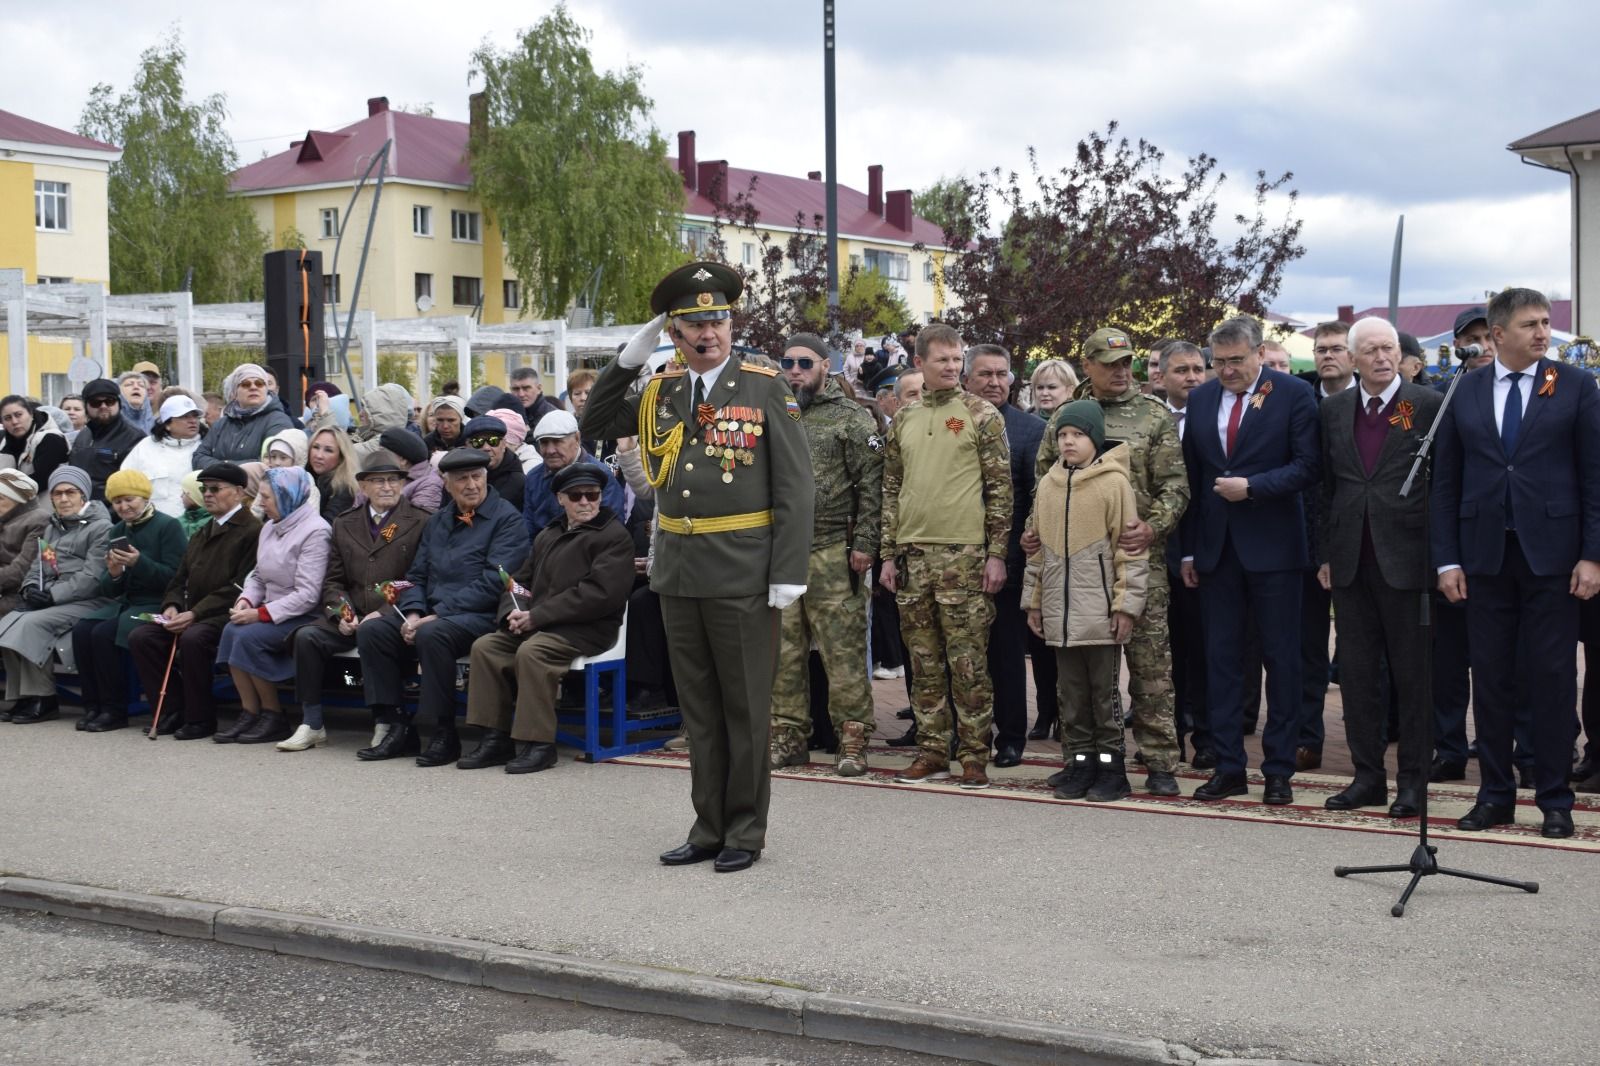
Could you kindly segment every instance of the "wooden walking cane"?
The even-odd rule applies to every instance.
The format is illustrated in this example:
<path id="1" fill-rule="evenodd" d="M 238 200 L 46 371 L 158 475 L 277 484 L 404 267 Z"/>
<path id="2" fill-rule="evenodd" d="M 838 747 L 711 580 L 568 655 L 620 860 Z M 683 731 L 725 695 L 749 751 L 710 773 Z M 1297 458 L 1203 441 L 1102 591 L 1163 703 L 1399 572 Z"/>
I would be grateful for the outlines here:
<path id="1" fill-rule="evenodd" d="M 153 717 L 149 730 L 148 739 L 155 741 L 158 736 L 158 727 L 174 659 L 178 642 L 178 635 L 173 635 L 172 645 Z"/>

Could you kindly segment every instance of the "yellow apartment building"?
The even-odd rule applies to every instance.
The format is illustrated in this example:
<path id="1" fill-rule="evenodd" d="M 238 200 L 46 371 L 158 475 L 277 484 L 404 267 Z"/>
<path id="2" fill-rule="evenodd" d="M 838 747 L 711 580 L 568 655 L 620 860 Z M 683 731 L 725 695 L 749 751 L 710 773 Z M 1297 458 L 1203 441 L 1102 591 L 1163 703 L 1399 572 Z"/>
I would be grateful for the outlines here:
<path id="1" fill-rule="evenodd" d="M 22 269 L 26 284 L 77 283 L 109 284 L 109 241 L 107 191 L 109 165 L 122 158 L 119 148 L 0 109 L 0 268 Z M 9 344 L 0 334 L 0 375 L 5 393 L 21 392 L 56 402 L 68 391 L 67 370 L 74 351 L 71 341 L 36 338 L 29 339 L 29 381 L 11 382 Z"/>

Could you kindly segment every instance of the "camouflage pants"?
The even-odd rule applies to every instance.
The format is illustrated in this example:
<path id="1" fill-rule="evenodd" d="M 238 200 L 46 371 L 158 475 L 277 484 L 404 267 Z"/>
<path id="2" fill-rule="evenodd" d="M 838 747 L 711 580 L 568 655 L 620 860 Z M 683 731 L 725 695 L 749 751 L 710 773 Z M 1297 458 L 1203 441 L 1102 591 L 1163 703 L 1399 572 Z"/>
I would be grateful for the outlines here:
<path id="1" fill-rule="evenodd" d="M 869 738 L 873 730 L 873 697 L 867 669 L 867 598 L 870 573 L 858 576 L 854 591 L 851 587 L 847 546 L 842 543 L 815 549 L 810 553 L 806 594 L 782 612 L 777 670 L 772 695 L 772 729 L 789 729 L 808 739 L 811 732 L 809 676 L 809 655 L 815 640 L 828 680 L 828 709 L 836 730 L 849 720 L 864 723 Z"/>
<path id="2" fill-rule="evenodd" d="M 1149 770 L 1171 772 L 1176 768 L 1179 754 L 1175 723 L 1175 710 L 1168 617 L 1169 591 L 1163 558 L 1164 546 L 1159 540 L 1150 547 L 1149 581 L 1144 611 L 1136 621 L 1125 649 L 1129 671 L 1129 688 L 1133 738 Z"/>
<path id="3" fill-rule="evenodd" d="M 907 545 L 904 551 L 905 567 L 899 575 L 900 585 L 896 596 L 904 641 L 910 653 L 913 673 L 912 699 L 920 749 L 943 763 L 949 759 L 952 728 L 949 695 L 953 696 L 960 757 L 987 762 L 993 714 L 993 690 L 986 666 L 989 631 L 994 615 L 993 597 L 982 593 L 981 582 L 987 554 L 981 545 Z"/>

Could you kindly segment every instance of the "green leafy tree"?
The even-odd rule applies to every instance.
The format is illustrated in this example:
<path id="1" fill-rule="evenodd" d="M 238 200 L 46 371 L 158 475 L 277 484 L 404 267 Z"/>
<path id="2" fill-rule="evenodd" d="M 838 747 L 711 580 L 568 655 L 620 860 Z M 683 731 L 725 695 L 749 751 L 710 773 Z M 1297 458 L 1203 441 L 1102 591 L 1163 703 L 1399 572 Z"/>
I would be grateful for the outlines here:
<path id="1" fill-rule="evenodd" d="M 875 344 L 875 339 L 883 334 L 898 332 L 911 318 L 909 307 L 888 279 L 877 271 L 851 267 L 841 287 L 840 292 L 838 329 L 845 333 L 859 331 Z M 805 310 L 803 322 L 807 329 L 823 333 L 826 328 L 826 298 L 812 300 Z"/>
<path id="2" fill-rule="evenodd" d="M 963 178 L 952 179 L 941 177 L 928 187 L 913 194 L 913 210 L 916 215 L 944 228 L 960 215 L 965 199 L 962 187 Z"/>
<path id="3" fill-rule="evenodd" d="M 521 32 L 516 47 L 503 52 L 486 43 L 474 53 L 472 75 L 483 79 L 485 122 L 475 122 L 469 143 L 474 192 L 503 233 L 507 257 L 522 280 L 526 309 L 543 318 L 564 317 L 578 294 L 586 293 L 597 320 L 641 321 L 648 316 L 648 293 L 661 276 L 684 259 L 675 234 L 685 201 L 680 178 L 667 165 L 666 142 L 650 121 L 651 99 L 643 92 L 641 69 L 634 64 L 619 72 L 597 72 L 587 46 L 590 34 L 560 5 L 530 29 Z"/>
<path id="4" fill-rule="evenodd" d="M 186 100 L 184 81 L 185 52 L 175 30 L 162 43 L 143 52 L 131 89 L 119 95 L 107 83 L 94 86 L 78 126 L 81 134 L 121 146 L 123 157 L 110 166 L 108 181 L 111 289 L 118 293 L 180 291 L 189 279 L 196 303 L 239 301 L 259 298 L 262 287 L 262 262 L 268 243 L 246 201 L 229 195 L 230 175 L 239 162 L 224 125 L 228 111 L 220 93 L 196 102 Z"/>

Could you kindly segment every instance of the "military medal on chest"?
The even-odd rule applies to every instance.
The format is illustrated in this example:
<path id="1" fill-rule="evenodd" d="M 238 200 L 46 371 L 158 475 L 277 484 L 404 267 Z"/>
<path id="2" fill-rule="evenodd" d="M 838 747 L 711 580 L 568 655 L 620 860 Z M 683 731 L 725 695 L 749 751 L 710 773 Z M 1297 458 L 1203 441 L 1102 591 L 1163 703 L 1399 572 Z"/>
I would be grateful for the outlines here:
<path id="1" fill-rule="evenodd" d="M 762 412 L 759 408 L 731 405 L 705 414 L 699 419 L 704 427 L 707 457 L 718 459 L 724 483 L 732 483 L 735 465 L 753 466 L 756 442 L 762 434 Z"/>

